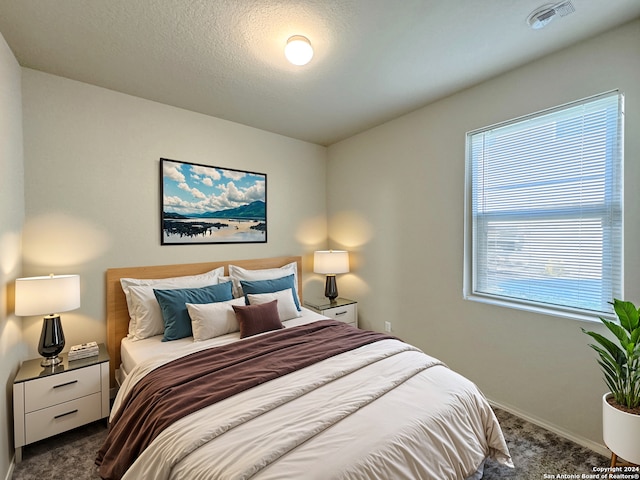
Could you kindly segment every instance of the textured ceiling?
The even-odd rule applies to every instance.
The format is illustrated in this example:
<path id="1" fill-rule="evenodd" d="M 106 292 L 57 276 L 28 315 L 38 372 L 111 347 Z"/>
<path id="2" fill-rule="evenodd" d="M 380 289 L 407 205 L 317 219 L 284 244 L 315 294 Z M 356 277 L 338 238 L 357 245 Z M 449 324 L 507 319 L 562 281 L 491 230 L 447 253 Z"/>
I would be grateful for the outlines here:
<path id="1" fill-rule="evenodd" d="M 186 0 L 0 0 L 0 31 L 22 66 L 31 68 L 319 144 L 328 145 L 452 93 L 640 16 L 640 0 L 572 0 L 576 12 L 556 19 L 542 30 L 531 30 L 526 23 L 526 17 L 546 0 Z M 316 51 L 313 60 L 303 68 L 288 64 L 282 51 L 288 37 L 297 34 L 306 35 Z"/>

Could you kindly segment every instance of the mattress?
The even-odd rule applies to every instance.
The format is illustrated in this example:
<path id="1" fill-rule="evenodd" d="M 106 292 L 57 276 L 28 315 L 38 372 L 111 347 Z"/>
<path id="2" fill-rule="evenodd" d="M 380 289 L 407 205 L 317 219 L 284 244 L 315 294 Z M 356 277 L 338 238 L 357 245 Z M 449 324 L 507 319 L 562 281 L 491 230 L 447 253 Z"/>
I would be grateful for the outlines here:
<path id="1" fill-rule="evenodd" d="M 239 332 L 232 333 L 200 342 L 194 342 L 192 336 L 169 342 L 162 342 L 162 335 L 139 340 L 133 340 L 129 338 L 124 338 L 121 343 L 121 364 L 116 376 L 120 385 L 135 366 L 142 362 L 172 351 L 180 356 L 207 348 L 228 344 L 240 340 Z M 309 323 L 318 320 L 328 318 L 301 306 L 301 317 L 282 322 L 286 328 Z"/>
<path id="2" fill-rule="evenodd" d="M 510 455 L 497 419 L 483 395 L 471 381 L 452 371 L 440 361 L 397 339 L 385 339 L 335 356 L 262 384 L 201 409 L 177 421 L 160 433 L 138 457 L 123 478 L 190 479 L 206 478 L 227 479 L 253 478 L 264 480 L 291 478 L 319 479 L 449 479 L 480 478 L 486 457 L 512 467 Z M 128 391 L 148 373 L 185 355 L 214 346 L 227 345 L 240 339 L 236 332 L 201 343 L 190 339 L 162 343 L 160 337 L 134 342 L 125 340 L 127 377 L 114 403 L 112 417 L 119 410 Z M 302 317 L 284 323 L 288 327 L 310 323 L 325 317 L 304 308 Z"/>

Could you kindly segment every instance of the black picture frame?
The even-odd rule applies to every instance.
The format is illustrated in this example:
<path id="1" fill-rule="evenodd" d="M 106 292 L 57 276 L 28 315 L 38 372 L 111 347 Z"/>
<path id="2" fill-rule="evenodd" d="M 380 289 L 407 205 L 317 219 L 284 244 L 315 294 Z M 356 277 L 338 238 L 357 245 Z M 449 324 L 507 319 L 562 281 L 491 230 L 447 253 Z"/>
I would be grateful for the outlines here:
<path id="1" fill-rule="evenodd" d="M 262 173 L 160 158 L 160 190 L 161 194 L 160 223 L 161 245 L 220 244 L 245 243 L 267 243 L 267 175 Z"/>

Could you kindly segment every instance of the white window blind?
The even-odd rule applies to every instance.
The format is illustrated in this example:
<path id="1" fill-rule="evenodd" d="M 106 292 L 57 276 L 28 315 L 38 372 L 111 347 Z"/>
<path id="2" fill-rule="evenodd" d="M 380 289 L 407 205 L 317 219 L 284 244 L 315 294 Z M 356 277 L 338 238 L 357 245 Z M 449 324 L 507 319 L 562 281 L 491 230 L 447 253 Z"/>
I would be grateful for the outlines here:
<path id="1" fill-rule="evenodd" d="M 611 313 L 610 301 L 622 297 L 622 144 L 623 96 L 612 92 L 467 134 L 467 164 L 468 222 L 471 248 L 466 248 L 470 270 L 465 286 L 465 294 L 495 297 L 502 301 L 538 306 L 603 313 Z"/>

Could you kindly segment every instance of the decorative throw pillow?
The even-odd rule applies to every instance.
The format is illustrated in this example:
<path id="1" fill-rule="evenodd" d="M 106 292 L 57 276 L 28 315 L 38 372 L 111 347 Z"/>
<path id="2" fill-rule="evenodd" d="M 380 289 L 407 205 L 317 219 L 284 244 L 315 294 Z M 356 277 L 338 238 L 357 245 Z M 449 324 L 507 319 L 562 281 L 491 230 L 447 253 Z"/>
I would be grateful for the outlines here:
<path id="1" fill-rule="evenodd" d="M 279 278 L 266 280 L 244 281 L 244 280 L 240 282 L 245 296 L 248 294 L 255 294 L 272 293 L 291 288 L 292 298 L 298 311 L 301 311 L 299 301 L 295 289 L 295 276 L 292 274 L 287 276 Z"/>
<path id="2" fill-rule="evenodd" d="M 121 278 L 120 282 L 126 298 L 130 319 L 128 337 L 135 340 L 162 333 L 163 327 L 158 333 L 148 333 L 155 332 L 155 326 L 162 324 L 159 307 L 152 290 L 154 288 L 162 289 L 193 288 L 221 283 L 220 279 L 225 271 L 223 266 L 202 274 L 158 279 L 147 279 Z M 134 299 L 129 288 L 133 287 L 152 287 L 145 290 L 140 290 Z M 138 328 L 137 322 L 142 320 L 142 326 Z"/>
<path id="3" fill-rule="evenodd" d="M 129 310 L 130 314 L 130 327 L 134 326 L 130 331 L 129 338 L 135 341 L 164 333 L 164 323 L 161 310 L 153 291 L 155 287 L 149 286 L 130 286 L 128 289 L 131 306 Z M 131 320 L 135 318 L 135 321 Z"/>
<path id="4" fill-rule="evenodd" d="M 277 306 L 277 299 L 267 303 L 254 305 L 242 306 L 232 305 L 240 326 L 240 338 L 244 338 L 272 330 L 282 329 L 283 327 L 279 317 Z"/>
<path id="5" fill-rule="evenodd" d="M 301 312 L 298 311 L 293 300 L 291 288 L 271 293 L 255 294 L 247 293 L 246 297 L 250 305 L 266 303 L 277 299 L 277 307 L 280 320 L 285 321 L 302 316 Z"/>
<path id="6" fill-rule="evenodd" d="M 162 341 L 169 341 L 192 336 L 191 322 L 186 305 L 188 303 L 200 304 L 227 301 L 233 299 L 231 282 L 227 282 L 221 284 L 208 286 L 203 288 L 162 290 L 154 289 L 154 293 L 157 299 L 161 309 L 165 326 L 164 333 Z"/>
<path id="7" fill-rule="evenodd" d="M 256 270 L 247 269 L 231 264 L 228 266 L 229 276 L 233 282 L 234 293 L 234 297 L 240 297 L 244 295 L 244 293 L 241 285 L 241 281 L 249 281 L 275 279 L 290 275 L 294 275 L 294 287 L 297 296 L 298 285 L 297 278 L 297 270 L 298 266 L 296 262 L 292 262 L 279 268 L 256 269 Z"/>
<path id="8" fill-rule="evenodd" d="M 204 304 L 195 304 L 187 303 L 186 305 L 191 321 L 194 341 L 201 341 L 238 331 L 239 325 L 234 311 L 232 305 L 245 305 L 245 298 L 236 298 L 228 301 Z"/>

